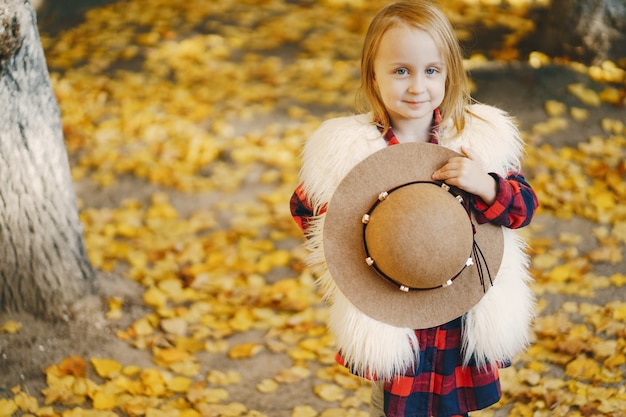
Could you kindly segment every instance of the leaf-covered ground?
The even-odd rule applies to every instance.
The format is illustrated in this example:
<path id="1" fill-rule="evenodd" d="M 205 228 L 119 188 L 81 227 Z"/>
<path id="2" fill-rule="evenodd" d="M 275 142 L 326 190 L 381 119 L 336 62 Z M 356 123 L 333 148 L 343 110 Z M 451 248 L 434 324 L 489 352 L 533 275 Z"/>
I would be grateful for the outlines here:
<path id="1" fill-rule="evenodd" d="M 98 295 L 80 301 L 69 323 L 51 325 L 24 315 L 0 318 L 0 415 L 177 417 L 240 416 L 297 417 L 368 416 L 369 386 L 334 364 L 334 344 L 325 327 L 326 310 L 303 259 L 300 234 L 289 215 L 288 199 L 296 183 L 302 143 L 323 119 L 352 111 L 362 36 L 373 14 L 386 2 L 350 0 L 292 1 L 127 0 L 91 8 L 80 22 L 58 28 L 52 18 L 40 21 L 40 30 L 63 123 L 89 256 L 99 273 Z M 534 224 L 523 231 L 530 244 L 535 291 L 539 299 L 533 345 L 502 373 L 503 401 L 472 416 L 626 416 L 626 262 L 623 255 L 626 244 L 626 62 L 609 62 L 593 67 L 552 59 L 537 52 L 523 57 L 517 43 L 534 30 L 531 9 L 546 6 L 530 0 L 442 0 L 466 47 L 476 98 L 510 111 L 518 118 L 528 146 L 524 170 L 543 204 Z"/>

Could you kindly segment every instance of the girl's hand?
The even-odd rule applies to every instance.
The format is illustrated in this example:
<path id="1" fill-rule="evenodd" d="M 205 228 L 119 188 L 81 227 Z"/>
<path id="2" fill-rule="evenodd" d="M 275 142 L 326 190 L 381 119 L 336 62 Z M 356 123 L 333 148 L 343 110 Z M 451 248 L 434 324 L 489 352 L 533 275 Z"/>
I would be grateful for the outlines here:
<path id="1" fill-rule="evenodd" d="M 479 156 L 472 150 L 461 146 L 461 153 L 465 156 L 450 158 L 446 164 L 432 174 L 432 179 L 435 180 L 443 181 L 449 185 L 455 186 L 467 192 L 475 195 L 479 197 L 488 205 L 492 205 L 496 198 L 496 180 L 482 169 Z"/>

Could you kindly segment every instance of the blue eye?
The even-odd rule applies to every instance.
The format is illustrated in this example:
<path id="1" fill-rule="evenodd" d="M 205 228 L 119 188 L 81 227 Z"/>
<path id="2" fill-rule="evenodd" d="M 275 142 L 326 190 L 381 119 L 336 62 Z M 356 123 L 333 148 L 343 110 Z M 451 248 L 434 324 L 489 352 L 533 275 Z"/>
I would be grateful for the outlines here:
<path id="1" fill-rule="evenodd" d="M 439 72 L 440 71 L 436 68 L 428 68 L 426 71 L 427 74 L 429 75 L 433 75 Z"/>
<path id="2" fill-rule="evenodd" d="M 408 70 L 405 68 L 399 68 L 395 70 L 395 73 L 399 75 L 406 75 L 408 74 Z"/>

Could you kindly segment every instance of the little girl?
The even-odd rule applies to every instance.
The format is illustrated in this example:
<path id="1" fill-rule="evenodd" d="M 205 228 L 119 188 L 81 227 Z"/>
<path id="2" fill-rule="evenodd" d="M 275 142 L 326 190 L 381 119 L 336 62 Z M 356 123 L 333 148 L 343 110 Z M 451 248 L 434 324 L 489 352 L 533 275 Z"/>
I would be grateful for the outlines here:
<path id="1" fill-rule="evenodd" d="M 329 326 L 340 349 L 336 360 L 364 378 L 372 380 L 371 417 L 397 417 L 464 416 L 498 402 L 501 396 L 498 367 L 508 366 L 512 357 L 527 346 L 530 323 L 533 317 L 534 297 L 528 286 L 530 280 L 524 243 L 513 230 L 529 224 L 538 205 L 535 193 L 519 171 L 523 147 L 519 132 L 508 114 L 493 107 L 471 102 L 459 44 L 445 15 L 428 0 L 396 2 L 383 8 L 372 21 L 365 38 L 361 64 L 361 94 L 367 111 L 359 115 L 328 120 L 307 140 L 302 157 L 301 182 L 291 198 L 291 210 L 294 218 L 307 237 L 306 245 L 310 250 L 309 263 L 320 268 L 320 281 L 331 303 Z M 323 249 L 323 226 L 326 207 L 341 180 L 355 165 L 378 150 L 404 142 L 429 142 L 454 150 L 463 156 L 451 158 L 432 174 L 432 179 L 455 186 L 472 195 L 471 208 L 479 223 L 489 222 L 504 227 L 504 257 L 493 286 L 478 304 L 462 316 L 436 327 L 420 329 L 400 328 L 371 319 L 358 311 L 337 288 L 326 267 Z M 414 364 L 400 371 L 388 358 L 403 356 L 412 355 L 404 363 Z M 377 357 L 363 354 L 355 345 L 368 352 L 383 352 Z M 347 316 L 351 323 L 341 325 Z"/>

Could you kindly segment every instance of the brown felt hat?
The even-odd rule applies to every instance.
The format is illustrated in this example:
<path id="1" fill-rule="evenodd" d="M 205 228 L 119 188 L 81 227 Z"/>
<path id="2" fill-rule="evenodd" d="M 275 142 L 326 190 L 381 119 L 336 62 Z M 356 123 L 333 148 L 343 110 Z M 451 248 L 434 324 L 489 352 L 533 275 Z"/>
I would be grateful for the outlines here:
<path id="1" fill-rule="evenodd" d="M 491 286 L 496 277 L 503 255 L 503 228 L 490 223 L 478 224 L 470 214 L 468 197 L 464 192 L 431 179 L 431 175 L 451 158 L 460 154 L 441 146 L 425 143 L 408 143 L 391 146 L 374 153 L 354 167 L 341 182 L 328 205 L 323 229 L 325 258 L 330 273 L 339 289 L 355 307 L 372 318 L 399 327 L 423 329 L 443 324 L 461 316 L 477 304 Z"/>

